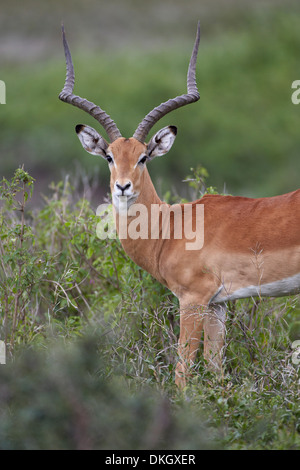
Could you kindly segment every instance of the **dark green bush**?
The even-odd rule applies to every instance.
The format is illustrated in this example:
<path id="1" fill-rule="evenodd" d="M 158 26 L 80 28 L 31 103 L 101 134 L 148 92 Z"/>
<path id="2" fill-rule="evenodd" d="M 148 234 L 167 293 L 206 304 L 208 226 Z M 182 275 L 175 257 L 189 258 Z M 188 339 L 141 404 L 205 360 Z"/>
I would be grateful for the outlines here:
<path id="1" fill-rule="evenodd" d="M 67 347 L 65 344 L 49 343 L 46 351 L 27 349 L 15 361 L 0 369 L 0 449 L 7 449 L 189 449 L 194 448 L 201 449 L 214 446 L 210 441 L 200 413 L 193 413 L 186 406 L 174 408 L 167 397 L 160 392 L 147 387 L 137 390 L 130 390 L 125 380 L 115 374 L 107 379 L 107 369 L 111 366 L 103 359 L 102 350 L 106 348 L 104 338 L 86 335 L 83 339 Z"/>

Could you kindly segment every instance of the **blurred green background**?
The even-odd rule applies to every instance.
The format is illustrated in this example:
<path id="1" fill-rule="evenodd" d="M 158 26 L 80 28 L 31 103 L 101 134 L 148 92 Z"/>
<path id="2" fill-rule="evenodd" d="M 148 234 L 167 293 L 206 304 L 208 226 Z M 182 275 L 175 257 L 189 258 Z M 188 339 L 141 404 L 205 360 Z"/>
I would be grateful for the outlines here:
<path id="1" fill-rule="evenodd" d="M 293 105 L 291 99 L 293 81 L 300 78 L 300 3 L 295 1 L 257 0 L 154 0 L 150 2 L 142 0 L 86 0 L 2 1 L 0 19 L 0 79 L 6 82 L 6 104 L 0 105 L 0 129 L 1 175 L 10 178 L 15 168 L 22 164 L 37 181 L 38 191 L 46 193 L 49 183 L 67 174 L 74 178 L 94 179 L 96 200 L 108 191 L 108 170 L 105 162 L 84 152 L 74 132 L 76 123 L 86 123 L 103 132 L 96 121 L 83 112 L 59 101 L 58 95 L 64 83 L 65 67 L 60 28 L 63 20 L 73 57 L 76 76 L 75 93 L 97 103 L 113 117 L 124 136 L 131 136 L 144 115 L 161 102 L 185 92 L 187 67 L 195 36 L 197 20 L 201 21 L 201 42 L 198 59 L 197 78 L 201 99 L 198 103 L 173 112 L 158 123 L 150 134 L 169 124 L 178 126 L 178 137 L 170 154 L 151 163 L 150 171 L 161 197 L 167 189 L 175 189 L 184 198 L 187 190 L 183 180 L 192 167 L 202 164 L 210 174 L 209 184 L 221 191 L 248 196 L 269 196 L 299 188 L 300 158 L 300 106 Z"/>

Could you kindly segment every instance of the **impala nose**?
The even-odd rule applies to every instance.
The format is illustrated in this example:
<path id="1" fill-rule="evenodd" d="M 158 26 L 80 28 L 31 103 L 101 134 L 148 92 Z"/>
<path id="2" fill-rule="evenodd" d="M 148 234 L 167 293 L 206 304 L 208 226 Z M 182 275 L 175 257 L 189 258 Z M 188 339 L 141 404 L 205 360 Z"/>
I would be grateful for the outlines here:
<path id="1" fill-rule="evenodd" d="M 129 182 L 122 186 L 123 185 L 121 185 L 117 182 L 116 181 L 116 186 L 122 193 L 123 196 L 124 194 L 124 192 L 131 187 L 131 182 Z"/>

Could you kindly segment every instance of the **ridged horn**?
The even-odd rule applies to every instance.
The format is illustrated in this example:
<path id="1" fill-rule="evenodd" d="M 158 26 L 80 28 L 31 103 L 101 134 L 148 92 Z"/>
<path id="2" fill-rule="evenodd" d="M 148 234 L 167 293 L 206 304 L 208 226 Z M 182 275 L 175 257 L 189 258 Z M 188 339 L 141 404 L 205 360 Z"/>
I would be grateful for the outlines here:
<path id="1" fill-rule="evenodd" d="M 199 100 L 200 96 L 197 88 L 196 79 L 196 67 L 197 57 L 200 39 L 200 23 L 198 21 L 196 38 L 189 65 L 187 76 L 187 93 L 162 103 L 151 111 L 146 116 L 139 125 L 134 134 L 133 137 L 142 142 L 144 142 L 151 128 L 165 115 L 176 109 Z"/>
<path id="2" fill-rule="evenodd" d="M 62 26 L 62 34 L 64 50 L 66 62 L 66 77 L 64 87 L 59 95 L 59 99 L 83 110 L 96 119 L 102 126 L 105 130 L 111 142 L 122 136 L 118 128 L 109 115 L 98 106 L 91 102 L 79 96 L 73 94 L 73 92 L 75 81 L 75 75 L 70 50 L 67 42 L 63 24 Z"/>

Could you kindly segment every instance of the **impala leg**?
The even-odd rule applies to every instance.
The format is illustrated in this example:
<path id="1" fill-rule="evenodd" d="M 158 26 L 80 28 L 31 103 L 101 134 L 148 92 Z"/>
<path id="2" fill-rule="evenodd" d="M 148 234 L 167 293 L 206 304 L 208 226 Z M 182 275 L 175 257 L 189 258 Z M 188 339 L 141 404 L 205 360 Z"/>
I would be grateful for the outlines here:
<path id="1" fill-rule="evenodd" d="M 182 389 L 186 386 L 186 380 L 189 370 L 195 359 L 199 347 L 203 326 L 203 316 L 201 307 L 194 307 L 188 306 L 182 307 L 181 305 L 180 312 L 180 333 L 178 349 L 179 361 L 177 364 L 175 374 L 175 382 L 178 387 Z"/>
<path id="2" fill-rule="evenodd" d="M 209 368 L 217 372 L 221 371 L 222 366 L 223 352 L 225 340 L 225 328 L 226 306 L 223 304 L 217 305 L 209 309 L 204 318 L 204 358 L 207 360 Z"/>

